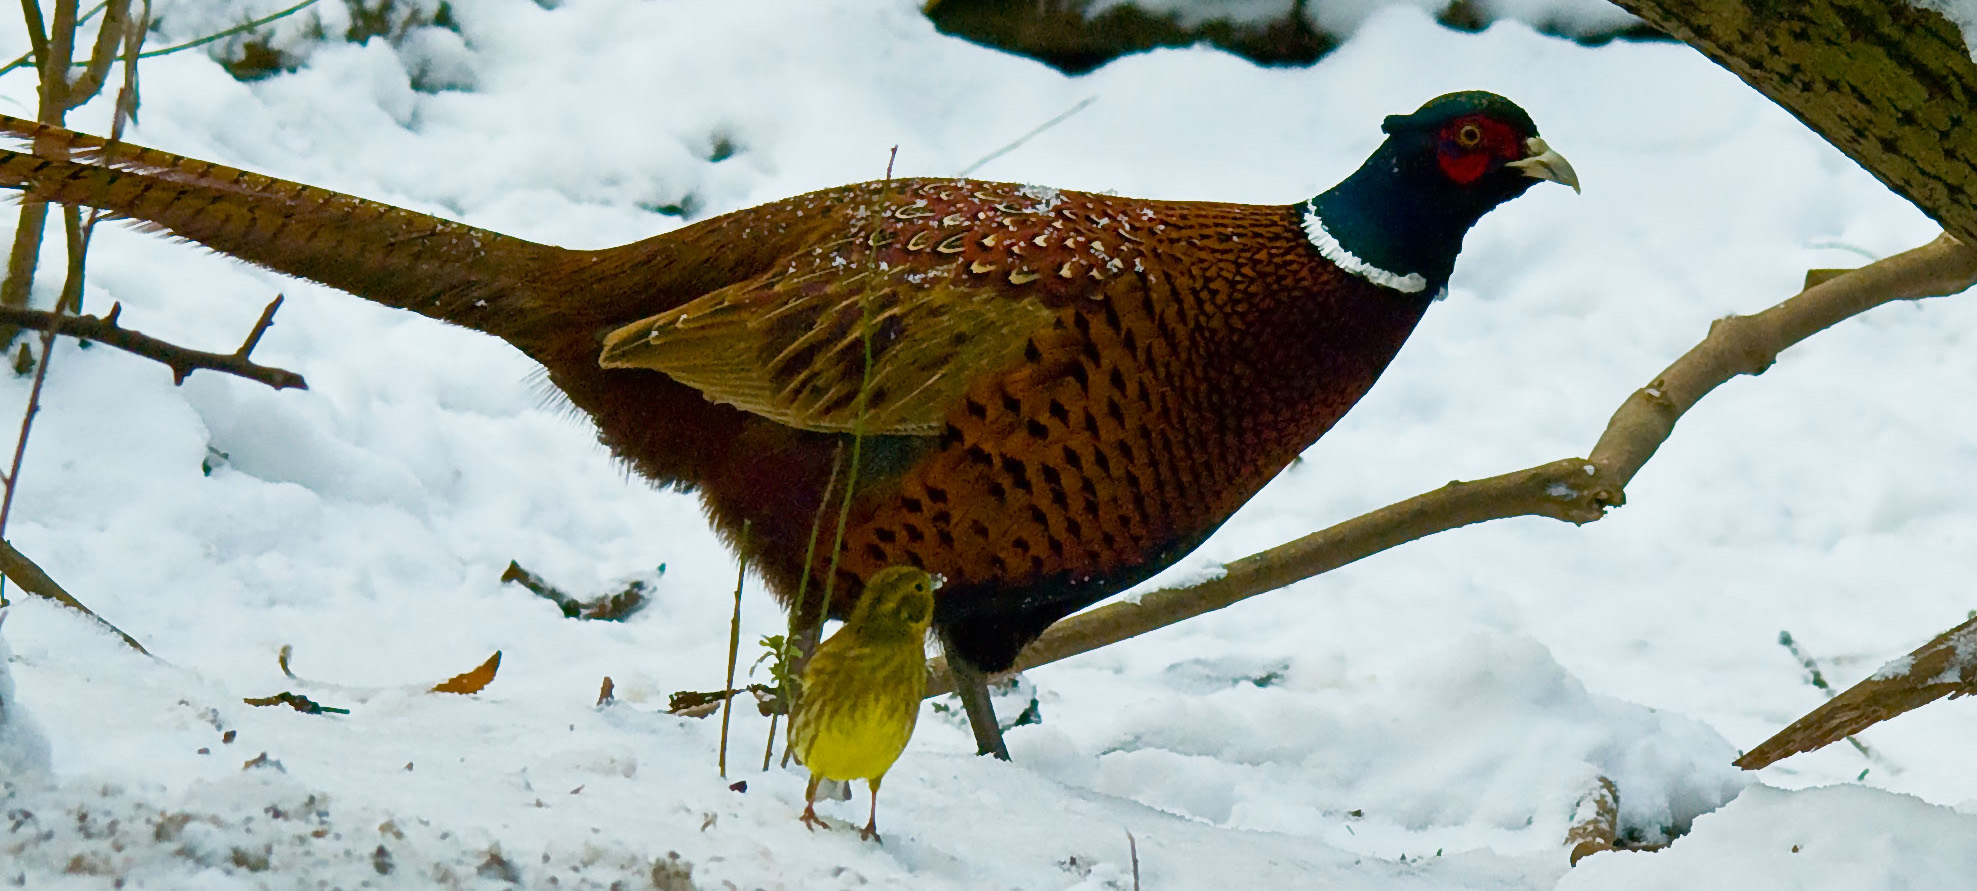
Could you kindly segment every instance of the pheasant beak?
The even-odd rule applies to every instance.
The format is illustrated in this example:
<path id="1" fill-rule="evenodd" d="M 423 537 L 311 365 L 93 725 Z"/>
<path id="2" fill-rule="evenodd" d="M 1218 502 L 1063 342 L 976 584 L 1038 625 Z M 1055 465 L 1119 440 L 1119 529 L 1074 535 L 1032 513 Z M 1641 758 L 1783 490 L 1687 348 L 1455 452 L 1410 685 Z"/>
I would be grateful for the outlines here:
<path id="1" fill-rule="evenodd" d="M 1508 162 L 1506 166 L 1519 168 L 1525 176 L 1554 182 L 1571 187 L 1576 193 L 1580 193 L 1580 185 L 1575 172 L 1569 162 L 1561 155 L 1549 148 L 1542 138 L 1532 137 L 1525 142 L 1527 156 L 1520 160 Z"/>

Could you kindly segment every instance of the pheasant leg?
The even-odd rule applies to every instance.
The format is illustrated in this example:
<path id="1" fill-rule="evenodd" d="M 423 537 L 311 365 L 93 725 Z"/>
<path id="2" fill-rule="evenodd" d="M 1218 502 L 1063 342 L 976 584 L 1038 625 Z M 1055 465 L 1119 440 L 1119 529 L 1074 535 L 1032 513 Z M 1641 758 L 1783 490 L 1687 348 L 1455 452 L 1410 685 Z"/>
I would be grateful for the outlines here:
<path id="1" fill-rule="evenodd" d="M 942 630 L 942 641 L 957 695 L 961 698 L 978 746 L 978 755 L 991 755 L 1000 760 L 1010 760 L 988 691 L 986 675 L 977 667 L 960 655 L 959 650 L 952 642 L 947 632 Z"/>

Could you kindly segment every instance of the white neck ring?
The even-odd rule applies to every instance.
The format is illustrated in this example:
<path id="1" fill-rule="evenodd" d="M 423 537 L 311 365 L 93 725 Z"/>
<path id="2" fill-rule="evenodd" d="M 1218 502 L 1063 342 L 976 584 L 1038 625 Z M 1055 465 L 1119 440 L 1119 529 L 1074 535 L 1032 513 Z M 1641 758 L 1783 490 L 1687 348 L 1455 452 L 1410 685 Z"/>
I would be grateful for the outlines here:
<path id="1" fill-rule="evenodd" d="M 1344 270 L 1379 286 L 1411 294 L 1424 291 L 1428 285 L 1425 277 L 1418 273 L 1400 274 L 1380 268 L 1362 259 L 1343 246 L 1330 232 L 1312 204 L 1307 203 L 1303 218 L 1303 228 L 1309 240 L 1322 256 Z"/>

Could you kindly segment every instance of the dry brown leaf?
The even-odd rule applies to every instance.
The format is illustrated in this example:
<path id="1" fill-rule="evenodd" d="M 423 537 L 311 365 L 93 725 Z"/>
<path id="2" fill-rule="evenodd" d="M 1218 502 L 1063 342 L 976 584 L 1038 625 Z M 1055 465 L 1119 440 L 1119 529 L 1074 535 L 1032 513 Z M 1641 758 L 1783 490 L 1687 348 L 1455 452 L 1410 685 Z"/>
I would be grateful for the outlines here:
<path id="1" fill-rule="evenodd" d="M 501 651 L 496 651 L 490 658 L 473 670 L 453 677 L 431 688 L 430 692 L 466 695 L 479 692 L 494 680 L 500 663 Z"/>

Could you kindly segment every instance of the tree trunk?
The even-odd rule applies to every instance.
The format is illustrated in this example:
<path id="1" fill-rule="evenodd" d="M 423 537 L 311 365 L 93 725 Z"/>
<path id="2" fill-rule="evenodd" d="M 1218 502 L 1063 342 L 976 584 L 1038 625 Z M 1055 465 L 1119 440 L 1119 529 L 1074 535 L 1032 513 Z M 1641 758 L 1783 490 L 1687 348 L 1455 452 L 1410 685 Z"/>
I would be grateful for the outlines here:
<path id="1" fill-rule="evenodd" d="M 1938 13 L 1891 0 L 1613 0 L 1619 6 L 1694 47 L 1778 103 L 1966 244 L 1977 244 L 1977 91 L 1977 68 L 1958 28 Z"/>

